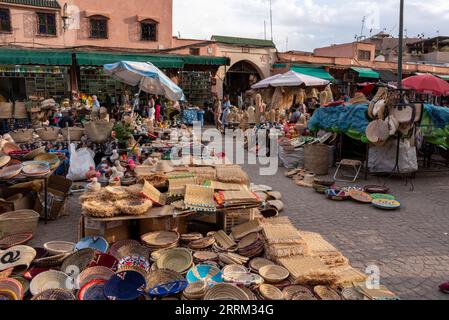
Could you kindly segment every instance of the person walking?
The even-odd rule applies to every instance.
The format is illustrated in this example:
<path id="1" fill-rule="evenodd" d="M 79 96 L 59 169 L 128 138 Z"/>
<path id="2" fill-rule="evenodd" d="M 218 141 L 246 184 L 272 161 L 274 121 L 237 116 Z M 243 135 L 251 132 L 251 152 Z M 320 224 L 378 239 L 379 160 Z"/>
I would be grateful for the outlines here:
<path id="1" fill-rule="evenodd" d="M 221 118 L 222 114 L 222 103 L 220 99 L 217 99 L 215 104 L 214 115 L 214 119 L 216 128 L 219 129 L 221 128 L 222 124 Z"/>

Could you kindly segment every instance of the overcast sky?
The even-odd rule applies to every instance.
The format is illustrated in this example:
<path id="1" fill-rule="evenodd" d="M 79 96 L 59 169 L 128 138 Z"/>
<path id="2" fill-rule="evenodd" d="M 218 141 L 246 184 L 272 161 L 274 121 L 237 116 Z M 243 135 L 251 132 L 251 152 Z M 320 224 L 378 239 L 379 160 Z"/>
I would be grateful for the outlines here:
<path id="1" fill-rule="evenodd" d="M 273 12 L 273 37 L 279 51 L 292 50 L 299 50 L 310 51 L 315 48 L 337 43 L 351 42 L 355 36 L 361 34 L 362 20 L 365 15 L 366 19 L 363 35 L 369 36 L 371 28 L 373 34 L 383 30 L 397 37 L 399 30 L 399 0 L 272 0 Z M 269 0 L 174 0 L 174 35 L 180 34 L 183 38 L 210 39 L 211 34 L 259 38 L 264 38 L 264 20 L 267 24 L 267 38 L 270 39 L 269 14 Z M 408 37 L 414 37 L 423 32 L 426 38 L 436 36 L 439 29 L 441 35 L 449 35 L 449 0 L 405 0 L 406 5 L 405 16 L 405 27 Z"/>

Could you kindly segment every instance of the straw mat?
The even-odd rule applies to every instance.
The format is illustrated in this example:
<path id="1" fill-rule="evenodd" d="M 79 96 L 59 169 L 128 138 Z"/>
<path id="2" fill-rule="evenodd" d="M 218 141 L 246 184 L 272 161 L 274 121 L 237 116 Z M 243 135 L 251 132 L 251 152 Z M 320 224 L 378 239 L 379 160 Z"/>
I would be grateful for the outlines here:
<path id="1" fill-rule="evenodd" d="M 240 225 L 238 225 L 232 228 L 232 235 L 234 239 L 240 239 L 251 233 L 258 232 L 262 230 L 262 228 L 259 221 L 257 220 L 252 220 Z"/>
<path id="2" fill-rule="evenodd" d="M 186 186 L 186 192 L 184 200 L 185 205 L 189 209 L 204 211 L 214 211 L 216 210 L 214 198 L 214 191 L 212 188 L 196 185 L 191 184 Z"/>

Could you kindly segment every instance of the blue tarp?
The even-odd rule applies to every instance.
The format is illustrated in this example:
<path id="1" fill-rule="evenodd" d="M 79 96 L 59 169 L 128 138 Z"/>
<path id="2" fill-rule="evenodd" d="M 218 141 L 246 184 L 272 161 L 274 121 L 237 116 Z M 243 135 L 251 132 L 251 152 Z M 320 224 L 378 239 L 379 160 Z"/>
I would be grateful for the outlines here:
<path id="1" fill-rule="evenodd" d="M 317 109 L 309 121 L 308 126 L 310 130 L 315 131 L 322 129 L 339 132 L 355 131 L 364 134 L 368 125 L 370 120 L 367 116 L 367 112 L 368 108 L 367 104 L 357 104 L 359 105 L 327 107 Z"/>
<path id="2" fill-rule="evenodd" d="M 434 126 L 438 128 L 444 128 L 449 125 L 449 108 L 436 106 L 435 105 L 425 104 L 424 106 L 424 110 L 428 113 L 431 119 Z"/>

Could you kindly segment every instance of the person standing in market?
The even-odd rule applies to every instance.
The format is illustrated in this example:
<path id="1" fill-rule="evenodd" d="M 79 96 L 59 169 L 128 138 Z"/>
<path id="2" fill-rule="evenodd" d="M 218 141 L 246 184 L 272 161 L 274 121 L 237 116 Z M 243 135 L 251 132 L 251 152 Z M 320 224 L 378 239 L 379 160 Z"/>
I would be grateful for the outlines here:
<path id="1" fill-rule="evenodd" d="M 216 129 L 220 129 L 222 125 L 221 117 L 222 115 L 222 103 L 220 99 L 217 99 L 215 102 L 214 117 Z"/>
<path id="2" fill-rule="evenodd" d="M 161 122 L 161 104 L 160 100 L 157 95 L 155 98 L 155 121 L 157 124 Z"/>
<path id="3" fill-rule="evenodd" d="M 221 120 L 222 124 L 225 128 L 228 123 L 227 118 L 231 111 L 231 105 L 228 94 L 227 96 L 226 94 L 223 99 L 223 101 L 222 108 L 223 108 Z"/>

